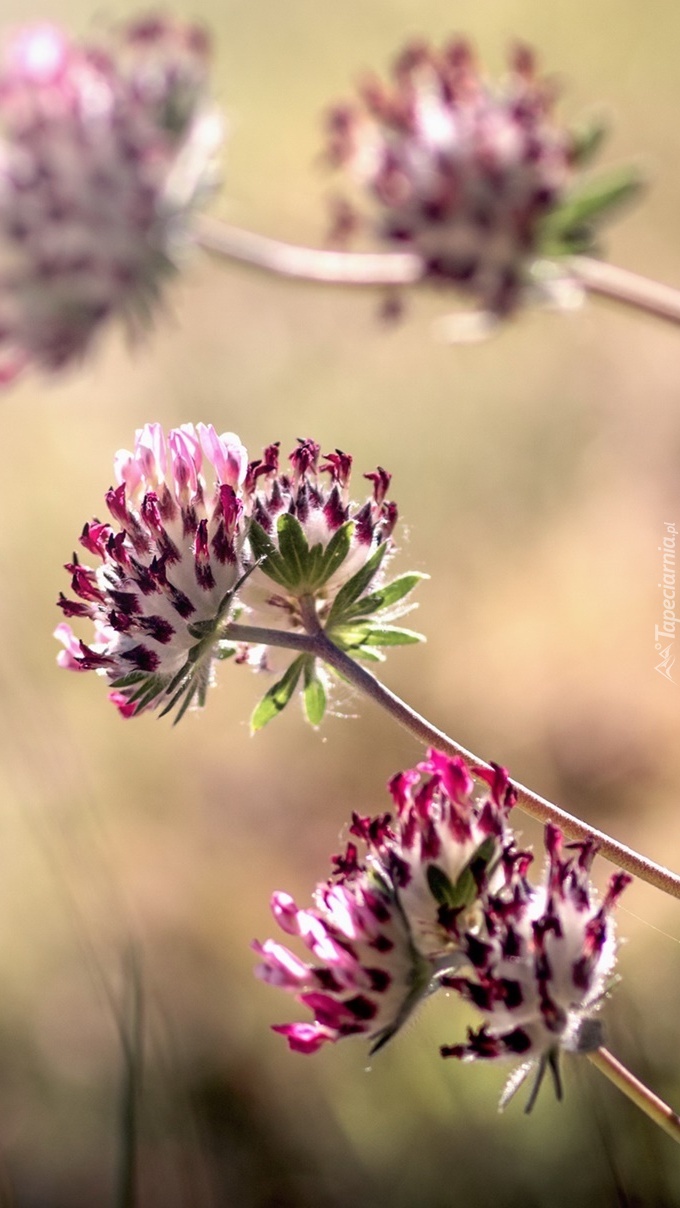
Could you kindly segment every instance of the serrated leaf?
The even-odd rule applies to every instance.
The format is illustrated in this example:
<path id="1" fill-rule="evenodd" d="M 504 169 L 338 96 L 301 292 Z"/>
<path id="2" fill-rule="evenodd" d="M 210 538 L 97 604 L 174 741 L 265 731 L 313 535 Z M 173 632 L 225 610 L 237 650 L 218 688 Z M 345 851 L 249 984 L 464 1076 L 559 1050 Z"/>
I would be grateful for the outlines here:
<path id="1" fill-rule="evenodd" d="M 387 551 L 387 542 L 382 542 L 360 570 L 345 583 L 338 593 L 331 609 L 327 624 L 331 625 L 337 620 L 344 619 L 346 609 L 363 595 L 377 572 Z"/>
<path id="2" fill-rule="evenodd" d="M 595 177 L 579 185 L 545 221 L 539 242 L 542 255 L 565 255 L 589 250 L 594 245 L 596 227 L 616 209 L 632 199 L 642 189 L 643 181 L 636 169 L 627 167 Z"/>
<path id="3" fill-rule="evenodd" d="M 267 692 L 255 708 L 251 717 L 251 730 L 254 734 L 280 713 L 289 702 L 297 686 L 307 655 L 301 655 L 292 662 L 282 677 Z"/>
<path id="4" fill-rule="evenodd" d="M 363 597 L 345 610 L 344 619 L 350 619 L 351 617 L 368 616 L 378 611 L 392 607 L 411 592 L 420 581 L 430 577 L 426 574 L 415 572 L 410 572 L 402 575 L 375 591 Z"/>
<path id="5" fill-rule="evenodd" d="M 326 711 L 326 694 L 324 686 L 316 673 L 315 665 L 313 660 L 307 660 L 304 671 L 304 687 L 303 698 L 306 717 L 310 724 L 315 727 L 321 724 Z"/>
<path id="6" fill-rule="evenodd" d="M 593 158 L 603 142 L 608 132 L 607 124 L 602 117 L 594 116 L 571 128 L 570 133 L 572 139 L 571 158 L 574 165 L 580 167 L 587 165 Z"/>

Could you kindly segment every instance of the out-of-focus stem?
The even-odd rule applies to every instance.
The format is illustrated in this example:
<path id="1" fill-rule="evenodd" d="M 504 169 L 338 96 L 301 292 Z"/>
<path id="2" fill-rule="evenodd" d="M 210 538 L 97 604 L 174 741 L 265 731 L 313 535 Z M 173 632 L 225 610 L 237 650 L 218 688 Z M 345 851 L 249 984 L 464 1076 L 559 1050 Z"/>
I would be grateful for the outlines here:
<path id="1" fill-rule="evenodd" d="M 224 632 L 225 639 L 284 647 L 311 654 L 321 659 L 355 687 L 368 696 L 420 742 L 434 747 L 444 753 L 462 758 L 469 768 L 489 768 L 487 764 L 436 727 L 387 688 L 369 671 L 334 644 L 321 628 L 312 598 L 303 598 L 299 603 L 306 634 L 264 629 L 236 624 L 227 625 Z M 680 900 L 680 876 L 648 859 L 605 833 L 564 811 L 516 781 L 510 781 L 516 791 L 518 808 L 543 823 L 550 822 L 558 826 L 568 838 L 579 841 L 590 840 L 597 844 L 600 854 L 619 867 Z"/>
<path id="2" fill-rule="evenodd" d="M 594 258 L 579 256 L 571 258 L 570 265 L 579 281 L 588 292 L 644 312 L 674 324 L 680 324 L 680 290 L 652 280 L 630 271 Z"/>
<path id="3" fill-rule="evenodd" d="M 217 256 L 242 263 L 270 274 L 312 283 L 347 286 L 368 286 L 379 287 L 414 284 L 424 276 L 424 265 L 421 257 L 412 253 L 354 253 L 318 249 L 293 245 L 231 226 L 202 215 L 196 222 L 194 237 L 199 245 Z"/>
<path id="4" fill-rule="evenodd" d="M 602 1073 L 643 1112 L 679 1144 L 680 1142 L 680 1116 L 640 1081 L 605 1048 L 601 1047 L 595 1051 L 587 1055 L 592 1064 Z"/>
<path id="5" fill-rule="evenodd" d="M 206 216 L 199 216 L 195 221 L 194 240 L 212 254 L 270 274 L 304 282 L 340 286 L 384 287 L 413 285 L 427 278 L 427 263 L 415 252 L 355 253 L 298 246 L 239 228 Z M 644 312 L 674 324 L 680 324 L 680 290 L 591 257 L 575 256 L 563 261 L 587 292 Z"/>

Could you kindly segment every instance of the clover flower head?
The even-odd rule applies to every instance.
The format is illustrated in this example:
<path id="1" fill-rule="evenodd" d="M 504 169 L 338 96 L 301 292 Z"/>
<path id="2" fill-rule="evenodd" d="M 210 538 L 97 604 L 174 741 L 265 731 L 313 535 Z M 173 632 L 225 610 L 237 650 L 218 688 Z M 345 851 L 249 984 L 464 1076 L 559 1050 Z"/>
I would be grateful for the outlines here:
<path id="1" fill-rule="evenodd" d="M 301 439 L 289 457 L 290 469 L 279 469 L 279 445 L 268 446 L 262 457 L 249 465 L 244 494 L 251 521 L 249 540 L 251 571 L 241 593 L 241 601 L 250 618 L 260 626 L 310 634 L 323 630 L 336 646 L 372 660 L 384 658 L 380 647 L 421 641 L 420 634 L 391 624 L 413 606 L 402 603 L 423 575 L 412 572 L 386 584 L 383 571 L 394 549 L 392 535 L 397 519 L 397 506 L 387 498 L 391 476 L 381 467 L 363 476 L 372 484 L 363 501 L 353 503 L 350 486 L 352 457 L 337 449 L 323 457 L 316 441 Z M 313 655 L 302 655 L 291 662 L 257 707 L 250 722 L 256 730 L 284 709 L 303 678 L 303 699 L 307 720 L 318 726 L 324 715 L 331 678 L 324 663 Z M 241 653 L 240 660 L 260 670 L 279 670 L 281 651 L 261 644 Z"/>
<path id="2" fill-rule="evenodd" d="M 261 459 L 250 463 L 246 485 L 249 509 L 254 522 L 252 537 L 254 552 L 268 555 L 262 566 L 251 575 L 242 599 L 254 611 L 294 628 L 300 625 L 300 598 L 312 594 L 320 620 L 325 620 L 342 586 L 374 558 L 376 578 L 383 555 L 391 549 L 391 536 L 397 520 L 397 506 L 386 499 L 391 477 L 382 467 L 364 476 L 373 485 L 367 497 L 357 504 L 350 499 L 352 457 L 338 449 L 322 458 L 320 445 L 309 439 L 300 440 L 289 458 L 290 470 L 279 471 L 279 445 L 268 446 Z"/>
<path id="3" fill-rule="evenodd" d="M 583 1052 L 599 1047 L 603 1033 L 596 1014 L 611 980 L 617 954 L 612 910 L 631 877 L 621 872 L 612 875 L 603 903 L 599 903 L 588 876 L 596 848 L 592 843 L 572 844 L 565 855 L 561 831 L 551 824 L 545 828 L 548 865 L 544 885 L 533 889 L 519 872 L 508 889 L 484 899 L 484 925 L 460 938 L 471 970 L 466 976 L 445 976 L 441 982 L 460 992 L 486 1019 L 478 1031 L 469 1029 L 467 1043 L 442 1047 L 442 1055 L 469 1060 L 521 1057 L 524 1063 L 510 1080 L 502 1104 L 514 1093 L 531 1069 L 537 1066 L 539 1075 L 528 1106 L 530 1110 L 546 1067 L 552 1070 L 558 1095 L 562 1092 L 557 1061 L 560 1051 Z"/>
<path id="4" fill-rule="evenodd" d="M 357 1033 L 367 1034 L 376 1050 L 392 1036 L 419 1002 L 438 987 L 441 974 L 458 968 L 464 958 L 459 937 L 476 924 L 476 902 L 503 866 L 499 881 L 504 885 L 518 861 L 505 820 L 514 799 L 502 768 L 492 770 L 485 785 L 471 778 L 462 761 L 431 750 L 423 763 L 393 778 L 389 785 L 399 813 L 394 821 L 388 813 L 367 819 L 354 813 L 349 833 L 366 845 L 363 859 L 352 839 L 343 854 L 334 858 L 335 876 L 317 889 L 315 911 L 299 911 L 288 895 L 274 894 L 273 913 L 284 930 L 301 938 L 317 959 L 309 965 L 272 940 L 254 946 L 263 961 L 256 973 L 265 980 L 289 990 L 315 1013 L 314 1023 L 277 1026 L 294 1048 L 311 1053 L 326 1041 Z"/>
<path id="5" fill-rule="evenodd" d="M 458 38 L 439 50 L 423 42 L 407 46 L 396 61 L 390 84 L 371 76 L 363 82 L 357 102 L 335 106 L 328 115 L 327 157 L 332 166 L 347 168 L 358 200 L 346 196 L 336 203 L 335 235 L 342 238 L 365 226 L 389 244 L 418 252 L 430 281 L 453 284 L 477 301 L 483 315 L 494 319 L 514 311 L 528 291 L 541 292 L 532 271 L 537 257 L 576 251 L 576 243 L 590 240 L 592 219 L 612 201 L 602 188 L 599 204 L 589 194 L 586 208 L 574 208 L 574 168 L 594 151 L 603 133 L 601 126 L 579 135 L 554 121 L 555 83 L 538 75 L 533 54 L 526 46 L 516 46 L 510 57 L 509 73 L 500 85 L 487 82 L 467 41 Z M 552 279 L 544 273 L 544 292 L 573 306 L 574 281 L 565 289 L 565 273 L 552 271 Z"/>
<path id="6" fill-rule="evenodd" d="M 77 639 L 66 623 L 55 631 L 65 648 L 58 658 L 61 666 L 74 670 L 98 670 L 113 687 L 112 699 L 125 716 L 163 705 L 167 711 L 182 700 L 181 712 L 196 699 L 202 704 L 211 676 L 213 659 L 223 654 L 220 631 L 226 621 L 243 568 L 242 550 L 246 531 L 240 494 L 247 467 L 247 453 L 237 436 L 229 432 L 219 436 L 212 426 L 186 424 L 165 434 L 160 424 L 149 424 L 137 432 L 134 451 L 120 450 L 114 460 L 116 483 L 105 495 L 111 521 L 86 523 L 80 538 L 81 546 L 100 563 L 95 569 L 81 562 L 76 554 L 67 566 L 76 600 L 62 595 L 58 603 L 67 618 L 84 618 L 94 624 L 94 640 L 88 645 Z"/>
<path id="7" fill-rule="evenodd" d="M 474 779 L 462 760 L 432 749 L 416 768 L 396 774 L 388 784 L 397 810 L 396 818 L 384 827 L 376 854 L 386 867 L 420 951 L 434 958 L 460 948 L 460 935 L 477 925 L 481 898 L 491 884 L 500 885 L 527 868 L 531 859 L 529 853 L 517 851 L 506 818 L 516 799 L 504 768 L 494 767 L 488 771 L 478 768 Z M 361 820 L 355 819 L 354 833 L 361 833 Z"/>
<path id="8" fill-rule="evenodd" d="M 105 44 L 72 42 L 56 25 L 40 24 L 21 29 L 8 41 L 0 62 L 0 353 L 0 378 L 8 382 L 31 363 L 51 372 L 70 364 L 87 352 L 103 323 L 114 315 L 123 320 L 132 336 L 140 333 L 173 266 L 191 211 L 215 184 L 214 159 L 221 137 L 221 122 L 207 100 L 208 41 L 202 30 L 155 16 L 117 29 Z"/>
<path id="9" fill-rule="evenodd" d="M 162 705 L 164 714 L 180 704 L 177 720 L 191 703 L 203 704 L 216 657 L 271 672 L 270 648 L 285 649 L 287 662 L 282 678 L 269 689 L 252 716 L 254 731 L 286 707 L 302 678 L 302 696 L 307 719 L 316 726 L 323 717 L 330 678 L 323 655 L 330 645 L 313 644 L 325 632 L 335 645 L 367 657 L 380 658 L 378 647 L 420 641 L 419 634 L 387 623 L 405 611 L 402 601 L 424 575 L 409 572 L 386 584 L 379 573 L 396 518 L 396 508 L 385 499 L 390 477 L 381 469 L 367 476 L 373 485 L 368 500 L 359 506 L 351 504 L 348 491 L 351 457 L 336 451 L 320 466 L 319 446 L 310 441 L 299 441 L 289 474 L 278 474 L 278 444 L 267 447 L 263 458 L 248 464 L 246 450 L 234 433 L 217 434 L 212 426 L 185 424 L 165 434 L 160 424 L 148 424 L 137 433 L 134 451 L 120 450 L 113 459 L 116 485 L 105 494 L 109 521 L 93 520 L 82 532 L 79 543 L 102 564 L 92 567 L 75 554 L 68 565 L 75 599 L 62 594 L 58 603 L 67 618 L 88 619 L 95 629 L 87 645 L 63 622 L 54 635 L 62 642 L 59 665 L 70 670 L 97 670 L 110 681 L 113 700 L 126 717 Z M 290 649 L 303 651 L 290 662 Z M 289 635 L 300 629 L 300 642 Z"/>
<path id="10" fill-rule="evenodd" d="M 352 1035 L 366 1035 L 372 1042 L 372 1052 L 390 1038 L 429 989 L 431 969 L 413 946 L 408 926 L 389 885 L 373 869 L 355 862 L 339 874 L 338 880 L 330 880 L 317 888 L 315 908 L 301 911 L 289 895 L 277 892 L 272 899 L 272 911 L 283 931 L 301 939 L 313 956 L 308 963 L 274 940 L 252 944 L 261 959 L 255 974 L 266 982 L 292 992 L 298 1001 L 313 1012 L 313 1022 L 275 1025 L 274 1030 L 286 1036 L 292 1050 L 312 1054 L 324 1044 Z"/>

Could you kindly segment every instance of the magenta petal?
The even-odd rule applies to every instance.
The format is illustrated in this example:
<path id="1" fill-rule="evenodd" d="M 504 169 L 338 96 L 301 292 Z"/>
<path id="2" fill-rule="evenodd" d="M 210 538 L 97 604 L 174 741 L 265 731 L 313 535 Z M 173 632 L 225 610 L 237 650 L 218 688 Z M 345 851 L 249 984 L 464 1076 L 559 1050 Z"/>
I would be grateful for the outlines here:
<path id="1" fill-rule="evenodd" d="M 331 1034 L 314 1024 L 297 1024 L 272 1025 L 272 1030 L 287 1037 L 291 1050 L 307 1054 L 315 1053 L 325 1043 L 335 1039 Z"/>

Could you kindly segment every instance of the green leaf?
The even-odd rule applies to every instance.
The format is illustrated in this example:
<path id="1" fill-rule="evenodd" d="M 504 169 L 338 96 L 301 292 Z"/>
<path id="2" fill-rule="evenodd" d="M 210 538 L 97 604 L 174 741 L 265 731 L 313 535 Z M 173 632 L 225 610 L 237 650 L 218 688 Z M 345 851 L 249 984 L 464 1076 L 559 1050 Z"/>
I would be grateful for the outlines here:
<path id="1" fill-rule="evenodd" d="M 383 609 L 392 607 L 411 592 L 417 585 L 421 581 L 430 577 L 426 574 L 415 572 L 410 572 L 402 575 L 375 591 L 363 597 L 345 610 L 344 619 L 349 619 L 356 616 L 366 616 Z"/>
<path id="2" fill-rule="evenodd" d="M 278 518 L 277 527 L 279 546 L 279 553 L 285 567 L 285 573 L 288 585 L 294 590 L 306 590 L 312 561 L 308 544 L 304 531 L 298 519 L 288 512 Z"/>
<path id="3" fill-rule="evenodd" d="M 354 525 L 351 520 L 344 524 L 333 534 L 324 551 L 318 573 L 318 581 L 314 582 L 315 587 L 322 587 L 340 567 L 345 560 L 349 552 Z"/>
<path id="4" fill-rule="evenodd" d="M 371 646 L 394 646 L 412 644 L 425 641 L 425 636 L 413 630 L 394 626 L 374 626 L 367 629 L 361 644 Z"/>
<path id="5" fill-rule="evenodd" d="M 379 650 L 375 648 L 361 646 L 356 652 L 356 656 L 367 662 L 384 663 L 386 660 L 385 655 Z"/>
<path id="6" fill-rule="evenodd" d="M 322 572 L 324 553 L 324 549 L 320 542 L 309 548 L 309 551 L 305 581 L 305 590 L 312 594 L 316 589 L 322 576 Z"/>
<path id="7" fill-rule="evenodd" d="M 613 211 L 632 199 L 642 188 L 644 182 L 636 169 L 628 167 L 597 176 L 580 184 L 544 222 L 539 243 L 541 254 L 551 256 L 570 254 L 591 250 L 594 244 L 597 225 L 609 217 Z"/>
<path id="8" fill-rule="evenodd" d="M 478 892 L 477 886 L 473 874 L 468 866 L 461 873 L 452 889 L 451 895 L 448 905 L 454 909 L 464 907 L 470 905 L 477 896 Z"/>
<path id="9" fill-rule="evenodd" d="M 254 734 L 280 713 L 286 707 L 295 691 L 306 660 L 308 656 L 300 655 L 291 663 L 280 680 L 271 687 L 255 708 L 251 718 L 251 730 Z"/>
<path id="10" fill-rule="evenodd" d="M 252 521 L 249 530 L 249 538 L 252 551 L 256 561 L 260 562 L 262 571 L 281 586 L 288 586 L 285 563 L 281 557 L 271 539 L 258 522 Z"/>
<path id="11" fill-rule="evenodd" d="M 319 726 L 323 720 L 326 708 L 326 694 L 324 686 L 316 673 L 315 660 L 308 660 L 305 665 L 304 672 L 304 688 L 303 697 L 305 713 L 308 721 L 313 726 Z"/>
<path id="12" fill-rule="evenodd" d="M 448 906 L 452 904 L 452 900 L 454 893 L 454 887 L 450 879 L 445 871 L 437 865 L 433 864 L 428 864 L 426 874 L 429 889 L 438 904 L 442 906 Z"/>
<path id="13" fill-rule="evenodd" d="M 491 837 L 487 837 L 473 855 L 451 888 L 451 892 L 447 904 L 454 908 L 470 906 L 478 895 L 479 891 L 478 887 L 479 879 L 486 869 L 496 852 L 496 841 Z"/>
<path id="14" fill-rule="evenodd" d="M 474 854 L 470 861 L 468 866 L 472 873 L 477 877 L 484 872 L 495 855 L 497 847 L 496 841 L 490 836 L 483 842 Z"/>
<path id="15" fill-rule="evenodd" d="M 115 689 L 124 688 L 138 684 L 148 679 L 148 673 L 141 671 L 133 671 L 110 682 L 110 686 Z"/>
<path id="16" fill-rule="evenodd" d="M 582 167 L 590 163 L 602 144 L 608 132 L 607 124 L 601 116 L 592 116 L 571 128 L 570 132 L 572 139 L 572 147 L 571 151 L 572 161 L 575 166 Z"/>
<path id="17" fill-rule="evenodd" d="M 343 650 L 356 650 L 364 644 L 371 627 L 369 623 L 360 621 L 325 629 L 328 637 Z"/>
<path id="18" fill-rule="evenodd" d="M 387 542 L 382 542 L 360 570 L 345 583 L 338 593 L 331 609 L 327 624 L 331 625 L 337 620 L 344 619 L 346 609 L 362 596 L 376 574 L 387 551 Z"/>

